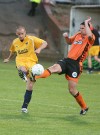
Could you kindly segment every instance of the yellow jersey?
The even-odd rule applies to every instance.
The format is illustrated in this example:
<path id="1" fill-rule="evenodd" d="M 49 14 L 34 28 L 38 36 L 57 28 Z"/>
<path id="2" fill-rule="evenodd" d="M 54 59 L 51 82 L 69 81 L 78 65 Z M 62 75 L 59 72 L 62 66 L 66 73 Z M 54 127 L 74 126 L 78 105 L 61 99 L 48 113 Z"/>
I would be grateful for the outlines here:
<path id="1" fill-rule="evenodd" d="M 44 40 L 41 39 L 34 36 L 28 36 L 28 35 L 23 39 L 25 40 L 21 42 L 19 38 L 14 39 L 11 45 L 10 50 L 13 54 L 15 52 L 17 54 L 16 59 L 16 65 L 17 67 L 21 66 L 25 66 L 26 68 L 30 68 L 39 61 L 38 60 L 36 53 L 34 52 L 35 50 L 36 49 L 40 47 L 44 41 Z"/>

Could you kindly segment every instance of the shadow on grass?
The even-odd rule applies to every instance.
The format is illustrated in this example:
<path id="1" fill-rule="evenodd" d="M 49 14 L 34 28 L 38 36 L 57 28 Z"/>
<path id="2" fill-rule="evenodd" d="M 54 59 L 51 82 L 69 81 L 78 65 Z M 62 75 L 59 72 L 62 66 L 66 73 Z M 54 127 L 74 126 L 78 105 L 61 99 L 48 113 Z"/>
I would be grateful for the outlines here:
<path id="1" fill-rule="evenodd" d="M 20 114 L 10 114 L 12 115 L 8 114 L 0 114 L 0 120 L 23 120 L 28 121 L 26 120 L 31 121 L 32 120 L 32 116 L 28 113 L 27 114 L 23 113 L 18 113 Z"/>
<path id="2" fill-rule="evenodd" d="M 42 121 L 40 120 L 46 121 L 50 121 L 60 123 L 70 123 L 74 125 L 78 125 L 82 126 L 86 125 L 86 127 L 89 123 L 88 119 L 87 118 L 85 114 L 85 116 L 77 115 L 67 114 L 69 115 L 65 114 L 61 114 L 55 115 L 57 114 L 39 113 L 41 112 L 37 113 L 33 113 L 35 114 L 31 113 L 33 114 L 27 113 L 28 114 L 23 113 L 19 112 L 21 113 L 17 112 L 19 113 L 11 114 L 6 113 L 0 114 L 0 120 L 19 120 L 33 122 L 33 121 L 35 122 L 39 120 Z"/>
<path id="3" fill-rule="evenodd" d="M 68 116 L 64 118 L 65 120 L 70 122 L 76 125 L 76 124 L 81 125 L 88 125 L 89 123 L 88 124 L 86 116 L 80 116 L 82 115 L 77 116 L 71 115 L 73 116 Z"/>

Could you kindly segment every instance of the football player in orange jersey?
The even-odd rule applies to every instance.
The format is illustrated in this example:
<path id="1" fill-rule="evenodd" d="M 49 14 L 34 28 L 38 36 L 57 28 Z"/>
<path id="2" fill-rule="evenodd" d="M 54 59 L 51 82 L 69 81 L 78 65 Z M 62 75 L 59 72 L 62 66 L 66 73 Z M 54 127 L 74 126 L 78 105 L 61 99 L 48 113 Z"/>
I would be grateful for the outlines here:
<path id="1" fill-rule="evenodd" d="M 45 47 L 46 49 L 47 43 L 47 42 L 41 39 L 34 36 L 32 36 L 26 35 L 26 31 L 24 27 L 23 26 L 19 26 L 16 30 L 16 36 L 17 34 L 18 38 L 14 39 L 11 45 L 10 49 L 10 53 L 8 58 L 4 60 L 5 63 L 9 62 L 10 59 L 13 54 L 15 53 L 17 54 L 16 59 L 16 66 L 18 70 L 19 74 L 19 75 L 22 79 L 26 81 L 26 91 L 24 97 L 24 101 L 22 107 L 22 112 L 27 113 L 27 108 L 29 103 L 31 99 L 32 94 L 33 86 L 35 82 L 34 78 L 29 74 L 30 69 L 38 62 L 38 59 L 36 54 L 39 54 Z"/>
<path id="2" fill-rule="evenodd" d="M 68 81 L 68 85 L 69 91 L 74 98 L 75 96 L 76 101 L 77 101 L 81 108 L 80 114 L 83 115 L 88 111 L 88 107 L 82 96 L 78 90 L 77 90 L 76 86 L 78 82 L 79 77 L 82 72 L 82 64 L 86 57 L 87 57 L 89 48 L 93 45 L 95 38 L 93 34 L 90 29 L 89 24 L 90 20 L 91 22 L 91 17 L 90 17 L 84 21 L 84 22 L 80 24 L 80 31 L 73 36 L 72 37 L 68 37 L 68 35 L 65 31 L 65 33 L 63 33 L 64 38 L 65 38 L 67 43 L 72 45 L 68 53 L 67 58 L 60 60 L 55 64 L 47 69 L 48 70 L 45 70 L 43 74 L 39 76 L 36 76 L 36 79 L 41 78 L 45 78 L 51 75 L 52 73 L 65 74 L 65 77 Z"/>

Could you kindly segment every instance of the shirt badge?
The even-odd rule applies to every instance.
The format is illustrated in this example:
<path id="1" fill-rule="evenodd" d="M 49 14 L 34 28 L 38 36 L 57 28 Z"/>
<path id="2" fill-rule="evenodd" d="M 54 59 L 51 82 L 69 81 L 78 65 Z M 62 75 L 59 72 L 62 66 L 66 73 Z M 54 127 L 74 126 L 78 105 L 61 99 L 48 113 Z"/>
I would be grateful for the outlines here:
<path id="1" fill-rule="evenodd" d="M 77 72 L 73 72 L 72 75 L 72 77 L 76 78 L 77 76 Z"/>
<path id="2" fill-rule="evenodd" d="M 28 45 L 28 42 L 24 43 L 27 45 Z"/>

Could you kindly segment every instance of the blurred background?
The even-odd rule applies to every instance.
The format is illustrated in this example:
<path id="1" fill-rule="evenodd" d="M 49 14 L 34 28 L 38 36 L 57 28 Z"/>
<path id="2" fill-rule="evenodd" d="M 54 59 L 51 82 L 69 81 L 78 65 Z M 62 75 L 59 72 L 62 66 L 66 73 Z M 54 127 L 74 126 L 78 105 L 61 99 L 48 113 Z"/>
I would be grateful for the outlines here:
<path id="1" fill-rule="evenodd" d="M 28 34 L 36 35 L 37 36 L 41 38 L 42 38 L 48 42 L 48 48 L 47 48 L 39 55 L 40 59 L 43 59 L 51 61 L 55 61 L 63 57 L 66 57 L 69 48 L 66 45 L 65 41 L 62 35 L 63 32 L 68 31 L 69 35 L 73 35 L 76 31 L 78 31 L 80 23 L 84 21 L 88 16 L 92 16 L 92 22 L 94 27 L 98 25 L 100 28 L 100 0 L 72 0 L 42 0 L 38 5 L 36 8 L 36 12 L 35 15 L 29 15 L 28 13 L 31 8 L 31 4 L 30 0 L 0 0 L 0 56 L 3 60 L 8 54 L 10 45 L 13 39 L 16 37 L 15 32 L 17 26 L 21 25 L 25 26 Z"/>

